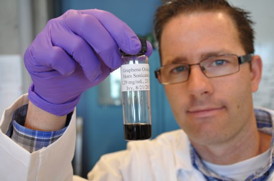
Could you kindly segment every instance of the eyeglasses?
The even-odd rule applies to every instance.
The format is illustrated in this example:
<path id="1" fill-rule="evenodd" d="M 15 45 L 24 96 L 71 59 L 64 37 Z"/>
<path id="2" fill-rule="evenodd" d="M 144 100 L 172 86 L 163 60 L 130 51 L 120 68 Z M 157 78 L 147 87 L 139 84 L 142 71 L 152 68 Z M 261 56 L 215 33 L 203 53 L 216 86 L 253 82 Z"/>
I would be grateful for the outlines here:
<path id="1" fill-rule="evenodd" d="M 246 62 L 251 62 L 253 54 L 249 54 L 241 56 L 239 56 L 232 54 L 227 54 L 225 55 L 221 55 L 209 57 L 196 64 L 171 64 L 165 65 L 156 70 L 155 73 L 156 78 L 158 79 L 160 83 L 165 85 L 169 84 L 173 84 L 185 82 L 187 81 L 191 72 L 191 66 L 195 65 L 199 65 L 201 69 L 205 76 L 209 78 L 225 76 L 230 75 L 236 73 L 240 70 L 240 65 Z"/>

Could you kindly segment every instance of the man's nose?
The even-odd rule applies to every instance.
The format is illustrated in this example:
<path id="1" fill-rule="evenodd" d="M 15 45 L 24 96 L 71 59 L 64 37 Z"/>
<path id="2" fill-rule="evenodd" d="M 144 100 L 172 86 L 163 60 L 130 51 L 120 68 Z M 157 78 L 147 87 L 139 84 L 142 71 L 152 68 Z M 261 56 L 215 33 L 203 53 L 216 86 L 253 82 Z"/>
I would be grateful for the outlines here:
<path id="1" fill-rule="evenodd" d="M 188 86 L 188 89 L 191 95 L 197 97 L 205 95 L 210 94 L 213 92 L 213 86 L 211 81 L 204 73 L 202 69 L 204 69 L 198 65 L 192 65 L 190 70 L 190 74 L 187 82 Z"/>

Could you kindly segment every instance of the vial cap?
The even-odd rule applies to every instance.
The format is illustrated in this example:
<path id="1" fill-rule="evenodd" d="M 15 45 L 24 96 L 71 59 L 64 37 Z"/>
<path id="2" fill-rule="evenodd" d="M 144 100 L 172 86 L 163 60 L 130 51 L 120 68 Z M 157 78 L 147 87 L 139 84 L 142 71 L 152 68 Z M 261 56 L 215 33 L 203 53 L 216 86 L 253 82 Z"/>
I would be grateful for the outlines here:
<path id="1" fill-rule="evenodd" d="M 121 50 L 120 51 L 123 57 L 124 56 L 137 56 L 144 55 L 147 51 L 147 46 L 146 39 L 144 38 L 139 37 L 139 39 L 141 43 L 141 50 L 136 54 L 128 54 L 124 52 Z"/>

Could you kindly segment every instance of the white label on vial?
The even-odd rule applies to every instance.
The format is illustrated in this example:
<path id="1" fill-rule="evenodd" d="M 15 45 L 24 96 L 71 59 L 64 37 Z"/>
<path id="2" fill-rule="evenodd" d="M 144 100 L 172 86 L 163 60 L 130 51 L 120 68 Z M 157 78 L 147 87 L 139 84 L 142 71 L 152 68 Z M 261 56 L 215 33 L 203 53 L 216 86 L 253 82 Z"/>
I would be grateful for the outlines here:
<path id="1" fill-rule="evenodd" d="M 121 90 L 122 92 L 131 91 L 137 91 L 150 90 L 149 70 L 149 65 L 147 64 L 126 64 L 121 66 Z"/>

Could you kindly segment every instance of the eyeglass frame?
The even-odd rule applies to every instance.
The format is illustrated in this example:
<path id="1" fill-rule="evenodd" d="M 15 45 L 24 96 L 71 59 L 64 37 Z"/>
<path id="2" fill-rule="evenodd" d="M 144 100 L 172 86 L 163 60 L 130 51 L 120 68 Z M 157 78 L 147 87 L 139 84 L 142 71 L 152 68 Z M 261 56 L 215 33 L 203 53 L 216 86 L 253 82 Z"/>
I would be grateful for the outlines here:
<path id="1" fill-rule="evenodd" d="M 203 73 L 207 78 L 211 78 L 220 77 L 231 75 L 236 73 L 240 71 L 240 65 L 247 62 L 251 62 L 254 55 L 253 53 L 248 53 L 250 54 L 247 54 L 240 56 L 233 54 L 226 54 L 218 55 L 215 57 L 222 56 L 228 56 L 228 55 L 237 57 L 238 61 L 238 71 L 231 73 L 218 76 L 210 77 L 207 76 L 202 69 L 203 67 L 200 65 L 201 63 L 202 62 L 212 57 L 209 57 L 200 61 L 199 63 L 193 64 L 181 64 L 183 65 L 187 65 L 189 68 L 188 72 L 188 76 L 186 80 L 172 83 L 162 83 L 159 78 L 159 76 L 161 69 L 165 66 L 169 65 L 171 64 L 164 65 L 160 67 L 154 71 L 154 74 L 156 78 L 159 82 L 161 84 L 165 85 L 176 84 L 186 82 L 188 81 L 190 73 L 191 73 L 191 66 L 195 65 L 199 65 Z"/>

